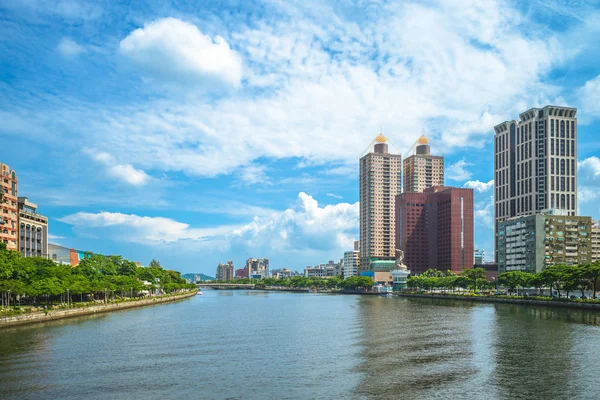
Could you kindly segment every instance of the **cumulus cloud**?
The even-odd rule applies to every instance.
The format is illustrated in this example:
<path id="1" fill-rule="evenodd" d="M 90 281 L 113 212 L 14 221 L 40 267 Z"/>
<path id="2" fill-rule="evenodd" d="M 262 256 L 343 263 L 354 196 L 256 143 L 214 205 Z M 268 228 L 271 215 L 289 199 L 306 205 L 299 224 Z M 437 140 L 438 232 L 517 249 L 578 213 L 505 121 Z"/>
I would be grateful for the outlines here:
<path id="1" fill-rule="evenodd" d="M 247 166 L 241 168 L 238 174 L 238 184 L 244 186 L 249 186 L 260 183 L 264 185 L 265 184 L 270 184 L 269 180 L 266 174 L 266 166 L 254 164 Z"/>
<path id="2" fill-rule="evenodd" d="M 240 57 L 221 36 L 216 36 L 214 39 L 204 34 L 194 25 L 175 18 L 163 18 L 147 24 L 142 28 L 137 29 L 120 42 L 119 51 L 141 69 L 148 77 L 163 81 L 169 81 L 187 84 L 197 83 L 206 88 L 213 89 L 216 81 L 227 86 L 240 87 L 242 75 L 242 62 Z"/>
<path id="3" fill-rule="evenodd" d="M 469 179 L 472 177 L 472 173 L 466 169 L 468 166 L 472 166 L 473 164 L 466 162 L 464 158 L 449 166 L 446 170 L 446 176 L 450 179 L 457 181 L 464 181 Z"/>
<path id="4" fill-rule="evenodd" d="M 92 150 L 87 150 L 86 152 L 92 159 L 105 166 L 108 174 L 114 178 L 134 186 L 142 186 L 148 183 L 151 177 L 142 170 L 137 169 L 130 164 L 118 164 L 114 156 L 104 152 L 95 152 Z"/>
<path id="5" fill-rule="evenodd" d="M 580 106 L 579 120 L 584 123 L 600 117 L 600 74 L 594 78 L 586 82 L 578 91 L 578 98 Z"/>
<path id="6" fill-rule="evenodd" d="M 579 173 L 584 175 L 593 179 L 600 178 L 600 158 L 596 157 L 597 156 L 593 156 L 578 162 Z"/>
<path id="7" fill-rule="evenodd" d="M 59 219 L 61 222 L 72 225 L 80 232 L 90 233 L 100 228 L 105 234 L 110 232 L 110 236 L 124 241 L 146 245 L 166 244 L 184 240 L 202 241 L 211 240 L 232 230 L 234 226 L 224 226 L 208 228 L 192 228 L 189 224 L 180 222 L 169 218 L 141 216 L 130 214 L 106 212 L 93 213 L 79 212 Z"/>
<path id="8" fill-rule="evenodd" d="M 86 48 L 80 45 L 76 42 L 70 38 L 64 37 L 58 44 L 56 48 L 57 52 L 58 52 L 64 56 L 69 57 L 75 57 L 82 53 L 87 52 Z"/>
<path id="9" fill-rule="evenodd" d="M 475 181 L 468 181 L 462 186 L 466 188 L 471 188 L 478 192 L 485 192 L 493 188 L 494 186 L 494 180 L 491 180 L 486 183 L 478 180 L 473 180 Z"/>
<path id="10" fill-rule="evenodd" d="M 242 246 L 246 248 L 259 249 L 273 253 L 302 252 L 308 250 L 329 250 L 341 255 L 343 250 L 351 248 L 357 235 L 359 220 L 359 203 L 342 203 L 320 207 L 317 201 L 311 196 L 301 191 L 298 196 L 298 200 L 296 206 L 266 218 L 256 218 L 250 223 L 234 231 L 231 240 L 232 246 Z"/>

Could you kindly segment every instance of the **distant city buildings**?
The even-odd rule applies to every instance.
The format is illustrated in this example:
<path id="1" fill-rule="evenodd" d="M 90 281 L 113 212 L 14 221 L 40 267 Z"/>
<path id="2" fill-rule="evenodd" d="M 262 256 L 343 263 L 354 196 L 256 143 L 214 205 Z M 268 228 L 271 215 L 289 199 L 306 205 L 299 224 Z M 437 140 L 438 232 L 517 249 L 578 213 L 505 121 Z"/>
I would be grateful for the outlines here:
<path id="1" fill-rule="evenodd" d="M 280 279 L 291 278 L 297 276 L 301 276 L 301 274 L 296 271 L 293 271 L 288 268 L 283 268 L 279 269 L 275 269 L 271 271 L 271 277 L 275 278 L 276 279 Z"/>
<path id="2" fill-rule="evenodd" d="M 360 176 L 360 265 L 361 270 L 370 270 L 372 262 L 379 260 L 393 260 L 395 256 L 395 248 L 394 244 L 395 236 L 395 196 L 401 192 L 402 168 L 401 155 L 389 152 L 389 145 L 386 137 L 380 134 L 375 139 L 359 162 Z"/>
<path id="3" fill-rule="evenodd" d="M 37 212 L 37 205 L 29 201 L 27 197 L 18 197 L 19 235 L 19 247 L 21 254 L 25 257 L 48 257 L 48 218 L 38 213 Z"/>
<path id="4" fill-rule="evenodd" d="M 576 109 L 549 105 L 542 108 L 532 108 L 520 115 L 519 121 L 507 121 L 495 126 L 494 151 L 495 192 L 494 197 L 496 259 L 498 259 L 499 224 L 509 218 L 532 215 L 549 210 L 553 214 L 560 210 L 570 216 L 575 216 L 577 211 L 577 128 Z"/>
<path id="5" fill-rule="evenodd" d="M 600 220 L 593 222 L 592 227 L 591 245 L 592 247 L 592 262 L 600 261 Z"/>
<path id="6" fill-rule="evenodd" d="M 498 224 L 498 272 L 520 271 L 535 273 L 541 272 L 546 266 L 562 264 L 567 265 L 587 264 L 593 262 L 593 227 L 591 217 L 565 215 L 538 214 L 530 216 L 525 216 L 508 219 Z M 569 213 L 565 209 L 564 214 Z"/>
<path id="7" fill-rule="evenodd" d="M 265 258 L 255 259 L 257 258 L 249 258 L 246 262 L 246 267 L 245 265 L 246 273 L 248 278 L 256 279 L 260 279 L 269 277 L 269 260 Z"/>
<path id="8" fill-rule="evenodd" d="M 444 158 L 441 156 L 431 155 L 429 141 L 425 136 L 421 136 L 413 148 L 415 152 L 403 161 L 404 169 L 403 173 L 404 183 L 404 193 L 422 192 L 426 189 L 431 187 L 444 185 Z"/>
<path id="9" fill-rule="evenodd" d="M 241 269 L 236 269 L 235 274 L 235 279 L 239 279 L 248 278 L 247 272 L 245 268 L 239 268 Z"/>
<path id="10" fill-rule="evenodd" d="M 321 264 L 313 267 L 307 266 L 304 271 L 304 277 L 326 277 L 341 276 L 343 275 L 342 262 L 336 263 L 331 260 L 326 264 Z"/>
<path id="11" fill-rule="evenodd" d="M 18 250 L 18 181 L 16 172 L 10 169 L 8 165 L 0 163 L 0 241 L 6 244 L 8 250 Z"/>
<path id="12" fill-rule="evenodd" d="M 404 262 L 412 274 L 420 274 L 431 268 L 443 271 L 450 270 L 456 273 L 473 268 L 474 250 L 473 238 L 474 232 L 473 193 L 472 189 L 439 186 L 425 189 L 423 193 L 404 193 L 396 196 L 396 247 L 404 251 L 405 255 Z"/>
<path id="13" fill-rule="evenodd" d="M 360 250 L 345 251 L 342 264 L 343 268 L 343 274 L 344 278 L 346 278 L 354 276 L 358 276 L 360 273 Z"/>
<path id="14" fill-rule="evenodd" d="M 216 280 L 220 281 L 224 281 L 233 280 L 234 278 L 234 266 L 233 261 L 229 260 L 228 259 L 227 263 L 219 263 L 217 267 L 216 274 Z"/>
<path id="15" fill-rule="evenodd" d="M 485 250 L 483 249 L 475 249 L 474 254 L 474 264 L 476 265 L 480 265 L 484 263 L 485 261 Z"/>

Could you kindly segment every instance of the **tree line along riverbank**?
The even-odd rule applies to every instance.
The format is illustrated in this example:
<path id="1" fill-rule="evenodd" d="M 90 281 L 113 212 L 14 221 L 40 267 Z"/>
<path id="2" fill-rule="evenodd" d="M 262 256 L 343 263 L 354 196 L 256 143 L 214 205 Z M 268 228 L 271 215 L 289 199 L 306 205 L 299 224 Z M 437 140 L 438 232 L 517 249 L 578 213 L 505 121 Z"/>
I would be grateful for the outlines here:
<path id="1" fill-rule="evenodd" d="M 118 256 L 106 256 L 95 254 L 87 254 L 76 267 L 57 264 L 50 260 L 38 257 L 22 257 L 19 252 L 7 250 L 5 243 L 0 243 L 0 295 L 1 301 L 0 318 L 64 308 L 79 308 L 93 305 L 113 303 L 139 299 L 151 294 L 166 294 L 195 289 L 195 285 L 186 283 L 179 272 L 162 268 L 158 261 L 153 260 L 148 268 L 138 267 L 135 263 Z"/>

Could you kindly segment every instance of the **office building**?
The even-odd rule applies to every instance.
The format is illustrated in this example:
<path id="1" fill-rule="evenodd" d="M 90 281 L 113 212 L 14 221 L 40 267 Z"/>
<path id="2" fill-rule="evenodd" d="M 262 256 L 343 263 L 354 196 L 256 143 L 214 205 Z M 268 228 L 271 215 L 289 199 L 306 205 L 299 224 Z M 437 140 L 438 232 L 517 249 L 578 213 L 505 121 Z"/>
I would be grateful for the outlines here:
<path id="1" fill-rule="evenodd" d="M 224 281 L 233 280 L 234 278 L 234 272 L 235 270 L 233 262 L 234 261 L 228 260 L 227 263 L 219 263 L 216 272 L 216 280 L 220 281 Z"/>
<path id="2" fill-rule="evenodd" d="M 431 268 L 443 271 L 450 270 L 456 273 L 473 268 L 474 260 L 474 228 L 473 189 L 438 186 L 426 189 L 421 193 L 404 193 L 396 196 L 396 246 L 405 253 L 404 262 L 412 274 L 420 274 Z"/>
<path id="3" fill-rule="evenodd" d="M 25 257 L 48 257 L 48 218 L 38 213 L 36 204 L 29 201 L 27 197 L 18 197 L 18 211 L 19 241 L 19 247 L 21 254 Z"/>
<path id="4" fill-rule="evenodd" d="M 413 154 L 403 160 L 404 169 L 403 173 L 404 183 L 404 193 L 418 192 L 422 192 L 427 188 L 444 185 L 444 160 L 442 156 L 431 155 L 429 141 L 425 136 L 421 136 L 411 150 Z"/>
<path id="5" fill-rule="evenodd" d="M 389 144 L 386 137 L 381 134 L 376 137 L 360 160 L 360 255 L 361 259 L 360 264 L 361 270 L 369 270 L 372 266 L 372 262 L 379 260 L 393 260 L 395 256 L 395 196 L 401 192 L 401 155 L 389 152 Z"/>
<path id="6" fill-rule="evenodd" d="M 258 259 L 254 258 L 247 259 L 245 268 L 247 277 L 253 279 L 260 279 L 269 277 L 269 260 L 265 258 Z"/>
<path id="7" fill-rule="evenodd" d="M 498 272 L 519 271 L 534 273 L 538 273 L 548 266 L 561 264 L 566 265 L 589 264 L 592 260 L 592 217 L 546 214 L 535 214 L 537 215 L 517 217 L 505 220 L 498 224 Z"/>
<path id="8" fill-rule="evenodd" d="M 8 165 L 0 163 L 0 241 L 6 244 L 8 250 L 18 250 L 18 179 L 15 171 L 10 169 Z"/>
<path id="9" fill-rule="evenodd" d="M 577 213 L 577 128 L 576 109 L 549 105 L 542 108 L 533 108 L 521 114 L 519 121 L 506 121 L 496 126 L 494 139 L 495 207 L 496 253 L 498 244 L 498 223 L 513 217 L 532 215 L 541 212 L 560 213 L 564 212 L 571 217 Z"/>
<path id="10" fill-rule="evenodd" d="M 485 250 L 483 249 L 475 249 L 474 256 L 474 264 L 477 265 L 483 264 L 485 260 Z"/>

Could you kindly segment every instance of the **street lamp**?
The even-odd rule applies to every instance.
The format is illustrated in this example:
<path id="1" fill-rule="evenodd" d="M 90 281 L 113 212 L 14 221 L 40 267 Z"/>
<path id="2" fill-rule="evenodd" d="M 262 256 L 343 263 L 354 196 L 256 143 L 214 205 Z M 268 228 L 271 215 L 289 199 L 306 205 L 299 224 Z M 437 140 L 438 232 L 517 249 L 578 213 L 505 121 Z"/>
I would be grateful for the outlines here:
<path id="1" fill-rule="evenodd" d="M 132 295 L 133 288 L 131 286 L 130 291 L 130 299 L 134 298 L 133 297 L 133 293 Z"/>

